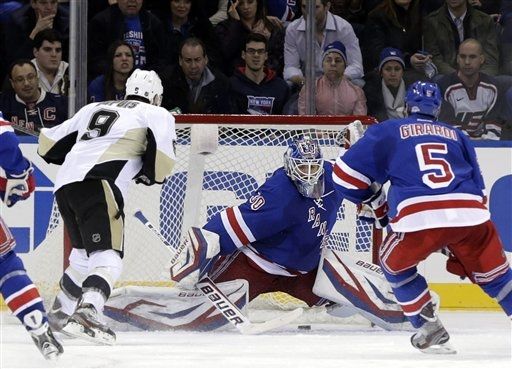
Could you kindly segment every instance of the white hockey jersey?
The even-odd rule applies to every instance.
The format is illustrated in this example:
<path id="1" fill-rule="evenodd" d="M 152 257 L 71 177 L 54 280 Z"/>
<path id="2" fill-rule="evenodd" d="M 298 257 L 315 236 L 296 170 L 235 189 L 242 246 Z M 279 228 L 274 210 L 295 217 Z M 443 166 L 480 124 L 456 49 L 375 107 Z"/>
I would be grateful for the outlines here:
<path id="1" fill-rule="evenodd" d="M 166 109 L 135 100 L 122 100 L 118 101 L 107 101 L 89 104 L 80 109 L 74 116 L 56 127 L 40 130 L 38 153 L 49 163 L 62 164 L 57 176 L 54 191 L 67 184 L 88 179 L 108 179 L 114 182 L 125 196 L 130 180 L 136 179 L 145 184 L 162 183 L 170 175 L 175 162 L 174 143 L 176 139 L 174 118 Z"/>

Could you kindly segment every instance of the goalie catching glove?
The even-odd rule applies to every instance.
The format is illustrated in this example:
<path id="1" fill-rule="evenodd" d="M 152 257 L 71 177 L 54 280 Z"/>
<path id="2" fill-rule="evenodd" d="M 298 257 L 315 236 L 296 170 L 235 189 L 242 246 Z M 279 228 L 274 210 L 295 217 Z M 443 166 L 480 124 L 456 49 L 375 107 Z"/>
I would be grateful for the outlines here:
<path id="1" fill-rule="evenodd" d="M 27 199 L 34 190 L 35 188 L 35 180 L 33 174 L 33 167 L 29 162 L 29 166 L 24 172 L 17 174 L 7 174 L 7 178 L 0 177 L 0 196 L 2 200 L 8 207 L 12 207 L 16 202 Z"/>
<path id="2" fill-rule="evenodd" d="M 169 269 L 171 280 L 175 281 L 181 286 L 185 288 L 194 288 L 197 282 L 208 273 L 211 268 L 214 259 L 220 251 L 219 237 L 216 233 L 195 227 L 191 227 L 188 232 L 185 241 L 179 247 L 176 253 L 171 260 Z"/>
<path id="3" fill-rule="evenodd" d="M 375 226 L 379 229 L 385 228 L 389 224 L 388 211 L 388 206 L 385 193 L 382 188 L 382 185 L 373 182 L 370 187 L 374 193 L 370 198 L 363 202 L 358 210 L 358 218 L 366 220 L 371 222 L 375 221 Z"/>
<path id="4" fill-rule="evenodd" d="M 364 132 L 364 128 L 360 120 L 355 120 L 344 128 L 339 132 L 336 138 L 336 143 L 341 147 L 347 150 L 357 142 L 363 136 Z"/>

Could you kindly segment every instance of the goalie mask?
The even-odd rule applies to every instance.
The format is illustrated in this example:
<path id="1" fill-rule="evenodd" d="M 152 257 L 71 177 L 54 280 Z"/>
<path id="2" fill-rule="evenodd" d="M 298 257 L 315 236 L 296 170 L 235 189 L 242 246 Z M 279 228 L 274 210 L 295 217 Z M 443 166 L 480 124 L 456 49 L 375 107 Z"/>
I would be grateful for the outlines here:
<path id="1" fill-rule="evenodd" d="M 324 176 L 323 160 L 319 145 L 316 141 L 308 137 L 295 139 L 290 145 L 284 155 L 284 166 L 286 173 L 294 183 L 301 195 L 310 198 L 319 198 L 323 195 L 324 189 Z"/>

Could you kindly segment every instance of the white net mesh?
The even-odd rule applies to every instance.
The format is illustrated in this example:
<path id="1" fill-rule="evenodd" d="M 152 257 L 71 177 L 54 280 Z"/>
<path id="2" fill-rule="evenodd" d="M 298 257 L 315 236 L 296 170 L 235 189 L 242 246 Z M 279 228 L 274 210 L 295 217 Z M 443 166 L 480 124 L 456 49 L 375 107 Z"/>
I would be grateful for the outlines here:
<path id="1" fill-rule="evenodd" d="M 226 207 L 242 203 L 257 189 L 274 170 L 283 165 L 283 153 L 293 138 L 306 134 L 318 140 L 326 159 L 335 159 L 340 151 L 334 140 L 342 126 L 333 127 L 267 126 L 239 125 L 197 126 L 192 138 L 190 126 L 178 125 L 177 161 L 173 176 L 163 185 L 148 187 L 141 185 L 132 185 L 125 203 L 126 224 L 125 235 L 125 254 L 123 270 L 118 285 L 167 285 L 169 281 L 165 266 L 170 258 L 170 252 L 132 216 L 135 209 L 141 209 L 147 218 L 158 227 L 165 238 L 173 245 L 178 245 L 186 229 L 193 225 L 201 226 L 213 215 Z M 58 287 L 58 282 L 63 270 L 62 227 L 58 212 L 54 207 L 46 241 L 33 252 L 23 258 L 34 280 L 41 288 L 47 302 L 51 302 Z M 327 243 L 327 247 L 355 254 L 361 259 L 371 260 L 374 227 L 357 219 L 355 207 L 350 202 L 344 202 L 338 211 L 337 221 Z M 292 308 L 299 303 L 281 294 L 272 294 L 261 299 L 265 303 L 275 301 L 280 309 Z M 216 151 L 208 154 L 201 154 L 200 151 Z M 201 134 L 201 127 L 205 127 L 206 134 Z M 255 307 L 262 302 L 256 300 Z"/>

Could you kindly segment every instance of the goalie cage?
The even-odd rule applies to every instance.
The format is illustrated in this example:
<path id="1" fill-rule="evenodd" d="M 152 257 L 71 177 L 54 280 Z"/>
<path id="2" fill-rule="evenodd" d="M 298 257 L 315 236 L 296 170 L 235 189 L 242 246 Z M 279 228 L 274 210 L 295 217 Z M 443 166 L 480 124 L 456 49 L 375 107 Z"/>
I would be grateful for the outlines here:
<path id="1" fill-rule="evenodd" d="M 340 149 L 336 139 L 341 130 L 355 119 L 360 119 L 365 127 L 375 122 L 374 118 L 363 116 L 260 116 L 208 115 L 177 115 L 176 119 L 177 125 L 176 162 L 172 177 L 161 186 L 131 185 L 125 204 L 125 256 L 123 260 L 123 271 L 116 287 L 131 285 L 144 286 L 172 286 L 165 268 L 168 258 L 167 250 L 162 250 L 158 242 L 150 237 L 142 225 L 131 216 L 134 209 L 141 209 L 151 222 L 160 227 L 160 231 L 171 244 L 177 245 L 191 225 L 201 226 L 212 216 L 226 207 L 241 204 L 257 189 L 274 170 L 283 165 L 283 153 L 292 139 L 301 135 L 308 135 L 318 140 L 325 159 L 336 159 Z M 31 253 L 21 255 L 32 278 L 39 288 L 48 306 L 58 290 L 58 282 L 67 263 L 67 256 L 70 250 L 55 201 L 45 240 Z M 355 205 L 345 200 L 337 212 L 337 221 L 325 245 L 364 260 L 376 262 L 377 246 L 382 238 L 382 233 L 369 224 L 357 219 Z M 249 318 L 254 321 L 267 320 L 279 312 L 307 306 L 303 302 L 283 293 L 264 294 L 249 304 Z M 326 314 L 325 308 L 309 308 L 301 318 L 301 323 L 334 323 L 340 318 L 332 318 Z"/>

